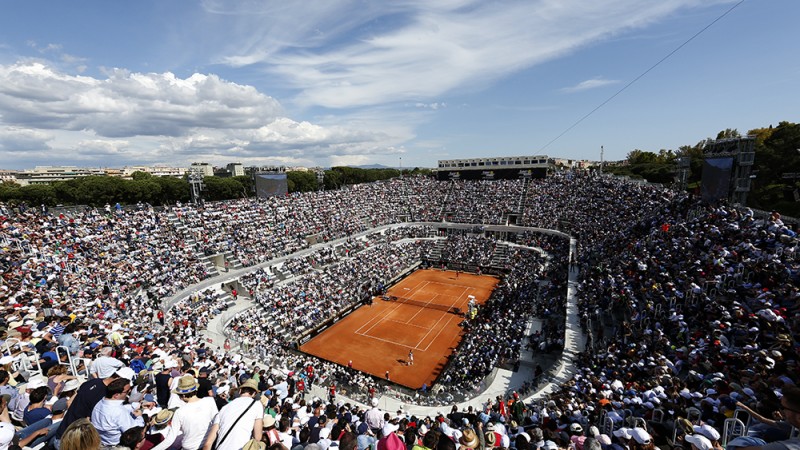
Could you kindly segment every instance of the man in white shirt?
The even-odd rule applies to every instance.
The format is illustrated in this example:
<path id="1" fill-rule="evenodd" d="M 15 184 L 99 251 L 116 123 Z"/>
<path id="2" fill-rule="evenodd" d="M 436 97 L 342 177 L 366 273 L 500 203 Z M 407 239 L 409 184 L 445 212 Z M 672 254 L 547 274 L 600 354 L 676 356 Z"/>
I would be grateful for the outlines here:
<path id="1" fill-rule="evenodd" d="M 214 419 L 218 412 L 217 406 L 213 397 L 206 397 L 201 399 L 197 397 L 198 382 L 191 374 L 181 377 L 173 394 L 178 395 L 185 404 L 176 410 L 172 419 L 171 425 L 175 433 L 169 433 L 161 443 L 153 449 L 157 450 L 169 448 L 176 436 L 182 433 L 183 437 L 181 443 L 183 450 L 196 450 L 202 446 Z"/>
<path id="2" fill-rule="evenodd" d="M 216 438 L 217 442 L 216 450 L 240 450 L 248 440 L 252 438 L 260 441 L 263 433 L 263 427 L 264 409 L 258 398 L 259 393 L 257 383 L 254 379 L 249 379 L 240 386 L 240 396 L 223 407 L 214 419 L 209 435 L 202 450 L 211 450 Z"/>

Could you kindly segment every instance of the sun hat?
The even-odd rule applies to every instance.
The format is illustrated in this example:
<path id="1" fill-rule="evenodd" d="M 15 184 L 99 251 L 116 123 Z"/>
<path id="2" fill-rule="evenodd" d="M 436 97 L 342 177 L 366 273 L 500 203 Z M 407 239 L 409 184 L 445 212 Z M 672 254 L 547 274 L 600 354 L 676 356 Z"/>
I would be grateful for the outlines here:
<path id="1" fill-rule="evenodd" d="M 387 422 L 382 428 L 382 435 L 385 437 L 392 433 L 396 432 L 399 428 L 399 425 L 391 423 L 392 422 Z"/>
<path id="2" fill-rule="evenodd" d="M 544 442 L 544 443 L 541 447 L 542 450 L 558 450 L 558 446 L 554 441 L 548 440 Z"/>
<path id="3" fill-rule="evenodd" d="M 191 393 L 197 391 L 198 384 L 195 378 L 191 375 L 185 375 L 179 379 L 178 385 L 172 392 L 176 394 L 182 395 Z"/>
<path id="4" fill-rule="evenodd" d="M 492 431 L 488 431 L 485 433 L 485 437 L 486 447 L 494 447 L 496 442 L 496 434 Z"/>
<path id="5" fill-rule="evenodd" d="M 173 418 L 174 412 L 168 409 L 163 409 L 157 413 L 155 420 L 155 424 L 160 426 L 166 424 Z"/>
<path id="6" fill-rule="evenodd" d="M 616 437 L 627 440 L 632 438 L 631 432 L 630 428 L 623 427 L 613 431 L 614 432 L 612 434 Z"/>
<path id="7" fill-rule="evenodd" d="M 48 385 L 47 384 L 47 382 L 41 377 L 36 377 L 28 380 L 26 387 L 26 389 L 36 389 L 40 387 Z"/>
<path id="8" fill-rule="evenodd" d="M 242 448 L 242 450 L 264 450 L 266 447 L 266 443 L 258 441 L 254 439 L 250 439 Z"/>
<path id="9" fill-rule="evenodd" d="M 68 407 L 68 401 L 66 397 L 59 399 L 52 405 L 51 410 L 53 414 L 55 414 L 62 413 L 66 411 Z"/>
<path id="10" fill-rule="evenodd" d="M 122 367 L 116 371 L 116 376 L 117 374 L 120 378 L 124 378 L 130 381 L 132 381 L 136 376 L 136 374 L 134 370 L 129 367 Z"/>
<path id="11" fill-rule="evenodd" d="M 258 384 L 254 379 L 250 378 L 240 385 L 240 389 L 244 389 L 247 388 L 251 389 L 259 393 Z"/>
<path id="12" fill-rule="evenodd" d="M 389 435 L 379 440 L 377 444 L 377 450 L 406 450 L 405 443 L 394 433 L 390 433 Z"/>
<path id="13" fill-rule="evenodd" d="M 68 392 L 73 390 L 77 390 L 80 387 L 81 383 L 78 379 L 72 379 L 65 382 L 64 387 L 63 387 L 61 392 Z"/>
<path id="14" fill-rule="evenodd" d="M 479 445 L 479 441 L 476 434 L 472 428 L 467 428 L 463 430 L 462 436 L 459 439 L 459 443 L 460 445 L 474 449 Z"/>

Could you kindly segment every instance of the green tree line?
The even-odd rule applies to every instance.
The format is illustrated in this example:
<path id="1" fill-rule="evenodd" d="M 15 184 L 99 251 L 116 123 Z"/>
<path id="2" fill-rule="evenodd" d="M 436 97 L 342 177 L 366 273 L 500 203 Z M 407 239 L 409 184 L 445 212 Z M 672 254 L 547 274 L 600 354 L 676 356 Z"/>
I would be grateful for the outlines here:
<path id="1" fill-rule="evenodd" d="M 766 210 L 776 210 L 786 215 L 800 218 L 800 203 L 794 199 L 800 199 L 800 124 L 783 121 L 776 126 L 751 129 L 745 134 L 755 136 L 755 160 L 752 172 L 754 176 L 748 199 L 748 206 Z M 629 152 L 623 165 L 607 166 L 604 170 L 611 173 L 645 179 L 651 182 L 669 184 L 674 182 L 677 171 L 677 158 L 685 156 L 690 157 L 690 169 L 687 188 L 693 191 L 698 191 L 701 181 L 704 149 L 716 139 L 742 137 L 736 128 L 719 131 L 715 139 L 709 138 L 692 145 L 684 145 L 675 150 L 662 149 L 658 153 L 636 149 Z"/>
<path id="2" fill-rule="evenodd" d="M 156 177 L 144 172 L 134 172 L 130 180 L 117 177 L 103 176 L 91 176 L 53 183 L 48 185 L 40 184 L 22 186 L 7 182 L 0 184 L 0 202 L 15 204 L 24 202 L 30 206 L 47 205 L 79 205 L 102 206 L 106 204 L 136 204 L 140 202 L 155 205 L 164 205 L 191 201 L 190 186 L 187 178 Z M 250 197 L 254 195 L 253 179 L 249 176 L 228 177 L 204 177 L 204 187 L 200 196 L 207 201 L 214 201 Z M 400 171 L 393 169 L 366 169 L 343 167 L 335 167 L 325 172 L 324 189 L 337 189 L 347 185 L 386 179 L 402 175 Z M 287 171 L 288 192 L 304 192 L 313 191 L 319 188 L 315 172 Z M 407 175 L 431 172 L 425 169 L 402 170 Z"/>

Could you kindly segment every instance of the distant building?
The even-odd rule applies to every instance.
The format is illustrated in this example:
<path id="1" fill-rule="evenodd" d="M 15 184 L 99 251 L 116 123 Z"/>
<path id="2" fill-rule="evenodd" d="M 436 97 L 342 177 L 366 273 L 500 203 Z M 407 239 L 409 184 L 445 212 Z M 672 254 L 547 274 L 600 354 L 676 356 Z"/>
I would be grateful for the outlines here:
<path id="1" fill-rule="evenodd" d="M 555 168 L 554 159 L 544 155 L 532 156 L 500 157 L 444 160 L 438 160 L 437 178 L 441 181 L 453 179 L 486 180 L 498 179 L 543 178 Z"/>
<path id="2" fill-rule="evenodd" d="M 599 161 L 583 160 L 571 159 L 559 158 L 555 158 L 554 161 L 556 166 L 569 168 L 580 169 L 585 169 L 593 167 L 599 167 L 600 163 Z M 604 165 L 610 165 L 610 162 L 606 161 Z"/>
<path id="3" fill-rule="evenodd" d="M 16 177 L 16 182 L 23 186 L 37 184 L 50 184 L 57 181 L 65 181 L 82 177 L 91 176 L 107 176 L 107 169 L 91 168 L 79 168 L 75 166 L 36 166 L 35 169 L 17 172 Z"/>
<path id="4" fill-rule="evenodd" d="M 196 162 L 192 163 L 189 169 L 191 171 L 199 171 L 204 176 L 214 176 L 214 168 L 211 164 L 202 162 Z"/>
<path id="5" fill-rule="evenodd" d="M 16 183 L 17 181 L 16 179 L 17 171 L 7 170 L 0 170 L 0 183 L 7 182 L 12 182 Z"/>
<path id="6" fill-rule="evenodd" d="M 228 172 L 229 172 L 232 177 L 242 176 L 246 175 L 245 174 L 244 166 L 240 163 L 229 163 L 226 167 Z"/>
<path id="7" fill-rule="evenodd" d="M 133 173 L 138 171 L 148 173 L 153 176 L 162 177 L 176 177 L 178 178 L 183 177 L 187 170 L 185 168 L 162 166 L 127 166 L 121 170 L 123 170 L 123 177 L 130 178 Z"/>
<path id="8" fill-rule="evenodd" d="M 244 168 L 245 174 L 249 176 L 260 173 L 285 173 L 288 169 L 284 166 L 249 166 Z"/>

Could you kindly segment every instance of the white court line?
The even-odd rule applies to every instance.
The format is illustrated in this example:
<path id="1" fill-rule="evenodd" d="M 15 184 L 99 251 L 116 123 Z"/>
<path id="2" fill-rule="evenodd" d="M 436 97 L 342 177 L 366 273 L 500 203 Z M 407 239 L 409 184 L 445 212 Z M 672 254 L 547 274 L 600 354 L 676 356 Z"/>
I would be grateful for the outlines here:
<path id="1" fill-rule="evenodd" d="M 410 317 L 406 323 L 411 323 L 417 316 L 419 314 L 424 311 L 424 307 L 419 307 L 418 311 L 412 316 Z M 430 305 L 433 301 L 437 296 L 438 298 L 439 294 L 435 294 L 433 295 L 435 296 L 426 303 Z M 411 305 L 414 306 L 418 306 L 416 305 Z"/>
<path id="2" fill-rule="evenodd" d="M 469 289 L 478 289 L 472 286 L 456 284 L 457 283 L 447 283 L 439 282 L 433 281 L 435 282 L 429 282 L 432 284 L 439 284 L 447 286 L 456 286 Z M 482 288 L 485 289 L 487 288 Z"/>
<path id="3" fill-rule="evenodd" d="M 440 334 L 445 327 L 450 324 L 449 323 L 451 318 L 448 314 L 448 319 L 444 326 L 440 327 L 439 330 L 436 335 L 426 347 L 422 352 L 426 352 L 429 348 L 431 344 L 437 340 Z M 422 342 L 421 340 L 420 343 Z"/>
<path id="4" fill-rule="evenodd" d="M 355 331 L 354 334 L 400 346 L 408 347 L 401 343 L 394 341 L 376 337 L 369 334 L 372 329 L 385 322 L 393 322 L 405 325 L 410 325 L 419 328 L 429 330 L 418 342 L 413 348 L 419 351 L 427 351 L 432 343 L 436 341 L 443 330 L 444 326 L 440 327 L 437 333 L 425 348 L 421 349 L 419 346 L 440 322 L 443 318 L 447 318 L 445 325 L 449 324 L 451 318 L 447 312 L 442 311 L 442 316 L 435 322 L 433 327 L 424 327 L 410 323 L 423 309 L 421 306 L 408 322 L 401 322 L 396 320 L 383 317 L 373 317 Z M 450 308 L 454 307 L 465 294 L 470 290 L 477 290 L 477 288 L 469 286 L 447 283 L 425 281 L 417 284 L 414 290 L 415 293 L 430 284 L 437 284 L 447 286 L 458 286 L 464 288 L 461 294 L 455 297 L 456 299 L 450 306 Z M 387 314 L 397 311 L 402 303 L 398 303 L 392 308 L 386 311 Z M 366 330 L 362 332 L 363 328 L 373 321 L 373 319 L 379 319 Z M 429 304 L 441 294 L 434 294 L 434 297 L 428 301 Z"/>
<path id="5" fill-rule="evenodd" d="M 364 332 L 367 333 L 373 328 L 384 320 L 385 316 L 380 316 L 374 315 L 360 327 L 356 331 L 356 335 L 362 329 L 369 324 L 373 322 L 374 319 L 377 319 L 373 325 Z M 388 309 L 385 314 L 386 315 L 397 310 L 399 308 L 399 304 L 394 304 L 394 308 Z M 378 301 L 383 301 L 382 299 Z"/>
<path id="6" fill-rule="evenodd" d="M 386 339 L 377 337 L 369 334 L 361 333 L 354 333 L 367 338 L 378 340 L 387 343 L 398 345 L 397 346 L 412 348 L 407 345 L 402 343 L 391 340 Z M 423 329 L 423 330 L 427 330 L 428 328 L 422 326 L 410 324 L 405 323 L 390 319 L 385 319 L 385 322 L 395 322 L 395 323 L 407 326 L 412 326 Z M 420 351 L 425 351 L 418 347 L 419 346 L 414 346 L 413 349 Z"/>
<path id="7" fill-rule="evenodd" d="M 365 333 L 369 333 L 373 328 L 382 322 L 383 317 L 380 318 L 382 319 L 378 321 L 365 331 Z M 399 307 L 401 303 L 397 303 L 394 308 L 388 310 L 386 316 L 389 313 L 395 312 Z M 426 281 L 425 280 L 423 288 L 430 282 Z M 363 326 L 359 328 L 360 331 Z M 418 286 L 423 283 L 421 283 L 416 286 Z M 420 290 L 422 289 L 421 287 Z"/>
<path id="8" fill-rule="evenodd" d="M 419 346 L 427 337 L 434 328 L 441 322 L 442 318 L 447 317 L 449 322 L 449 317 L 447 312 L 443 312 L 443 315 L 435 322 L 433 327 L 431 328 L 429 332 L 424 335 L 416 345 Z M 451 309 L 466 292 L 466 289 L 461 295 L 457 296 L 455 301 L 450 305 Z M 433 341 L 430 342 L 426 348 L 427 351 Z M 442 326 L 436 336 L 438 336 L 441 332 Z"/>

